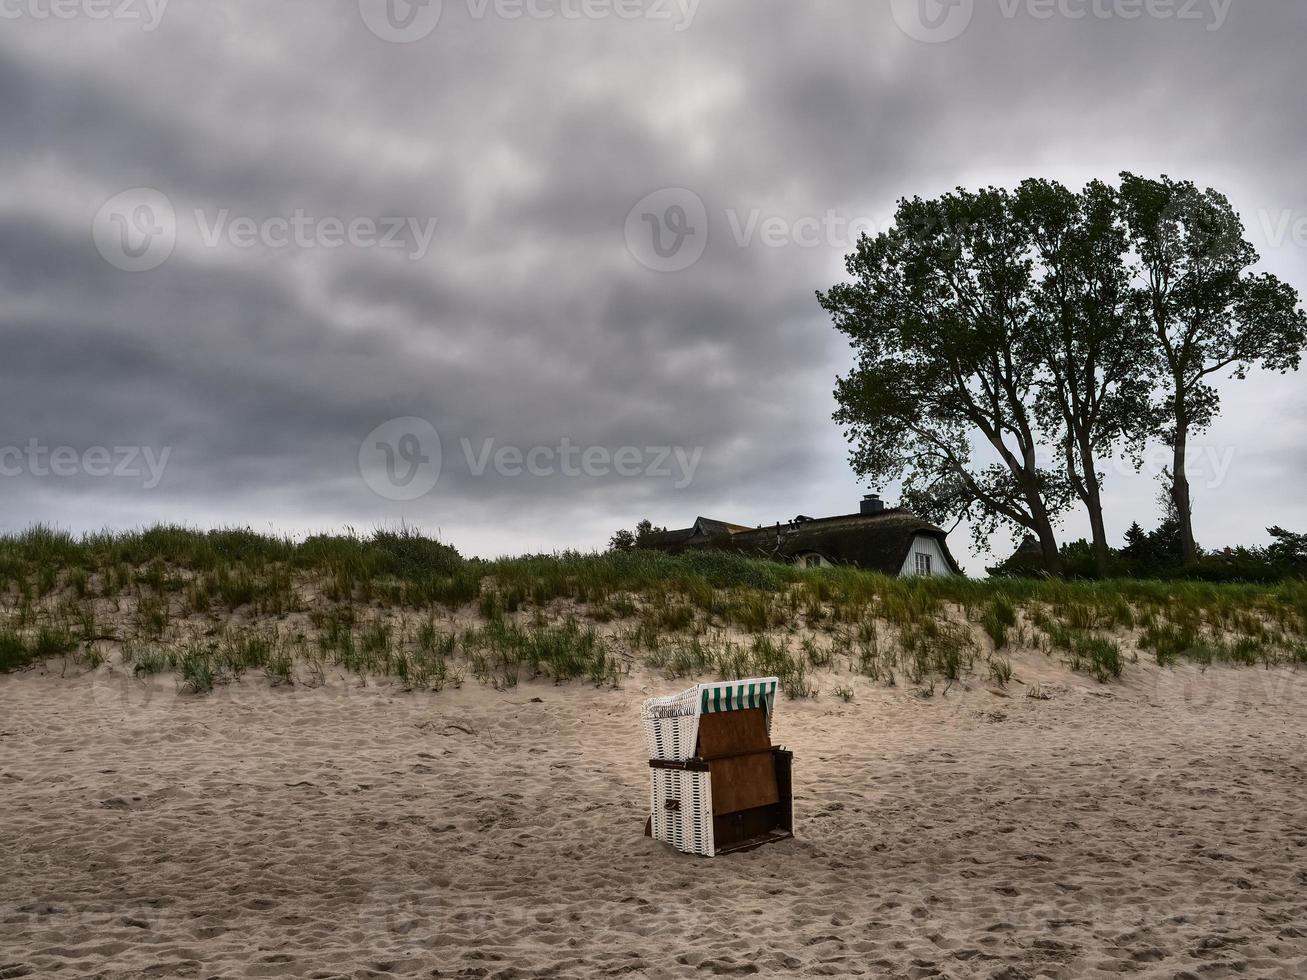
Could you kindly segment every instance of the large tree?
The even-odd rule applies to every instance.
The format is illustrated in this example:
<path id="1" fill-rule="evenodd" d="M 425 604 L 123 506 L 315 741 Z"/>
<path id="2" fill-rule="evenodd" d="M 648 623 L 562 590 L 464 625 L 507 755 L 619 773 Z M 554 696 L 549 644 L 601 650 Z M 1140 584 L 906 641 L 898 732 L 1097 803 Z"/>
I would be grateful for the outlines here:
<path id="1" fill-rule="evenodd" d="M 852 463 L 858 474 L 877 481 L 904 478 L 904 499 L 926 516 L 939 521 L 969 515 L 978 542 L 1001 524 L 1027 530 L 1038 539 L 1046 568 L 1058 572 L 1062 564 L 1053 526 L 1071 498 L 1062 470 L 1043 467 L 1037 453 L 1046 439 L 1033 408 L 1042 371 L 1042 352 L 1031 341 L 1035 316 L 1033 248 L 1029 226 L 1015 217 L 1009 192 L 989 188 L 977 193 L 960 190 L 932 201 L 904 200 L 899 205 L 894 228 L 874 238 L 863 236 L 845 262 L 850 279 L 817 298 L 853 346 L 857 360 L 853 372 L 837 381 L 838 419 L 853 442 Z M 976 439 L 989 449 L 990 460 L 977 460 Z"/>
<path id="2" fill-rule="evenodd" d="M 1023 181 L 1013 199 L 1014 214 L 1027 227 L 1034 250 L 1036 280 L 1033 285 L 1030 341 L 1041 367 L 1035 402 L 1037 415 L 1053 436 L 1068 485 L 1084 505 L 1090 523 L 1093 553 L 1099 575 L 1109 572 L 1110 550 L 1103 513 L 1101 462 L 1123 445 L 1138 457 L 1149 430 L 1152 348 L 1144 320 L 1138 313 L 1125 258 L 1129 250 L 1115 190 L 1102 182 L 1092 181 L 1079 194 L 1052 180 Z"/>
<path id="3" fill-rule="evenodd" d="M 1242 380 L 1253 366 L 1281 372 L 1297 369 L 1307 338 L 1307 319 L 1298 305 L 1297 291 L 1272 275 L 1248 272 L 1259 259 L 1256 249 L 1244 238 L 1244 227 L 1226 197 L 1212 190 L 1201 191 L 1192 183 L 1163 177 L 1154 181 L 1123 172 L 1120 195 L 1132 245 L 1139 264 L 1138 291 L 1162 370 L 1165 418 L 1162 436 L 1173 450 L 1169 491 L 1180 527 L 1183 557 L 1190 561 L 1198 555 L 1192 527 L 1192 500 L 1186 469 L 1191 437 L 1209 426 L 1219 410 L 1219 396 L 1211 381 L 1223 372 Z"/>

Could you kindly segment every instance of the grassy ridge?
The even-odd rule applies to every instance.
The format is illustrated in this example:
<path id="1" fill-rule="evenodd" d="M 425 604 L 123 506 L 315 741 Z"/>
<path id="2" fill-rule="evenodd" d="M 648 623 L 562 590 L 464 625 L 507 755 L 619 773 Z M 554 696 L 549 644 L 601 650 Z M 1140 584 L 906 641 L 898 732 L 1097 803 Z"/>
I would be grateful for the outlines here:
<path id="1" fill-rule="evenodd" d="M 467 675 L 503 687 L 526 675 L 616 684 L 637 657 L 672 676 L 777 674 L 792 697 L 814 694 L 813 673 L 845 669 L 884 684 L 906 683 L 926 690 L 977 672 L 1000 685 L 1012 679 L 1008 649 L 1040 649 L 1105 682 L 1121 675 L 1137 648 L 1164 665 L 1178 662 L 1266 664 L 1307 662 L 1307 584 L 1247 585 L 1197 582 L 895 579 L 850 569 L 800 569 L 713 552 L 674 556 L 642 551 L 463 560 L 453 548 L 406 529 L 292 540 L 235 528 L 208 532 L 162 526 L 136 532 L 74 536 L 40 527 L 0 539 L 0 671 L 71 654 L 93 664 L 115 650 L 136 673 L 176 672 L 195 692 L 260 669 L 276 682 L 302 681 L 335 666 L 357 673 L 389 675 L 409 687 L 438 689 Z"/>

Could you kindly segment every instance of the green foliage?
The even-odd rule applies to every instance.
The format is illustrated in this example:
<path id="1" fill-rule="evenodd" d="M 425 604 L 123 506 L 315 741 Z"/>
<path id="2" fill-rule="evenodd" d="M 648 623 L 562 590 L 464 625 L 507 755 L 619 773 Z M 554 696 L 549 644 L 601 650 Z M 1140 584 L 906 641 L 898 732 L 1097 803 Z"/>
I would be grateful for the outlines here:
<path id="1" fill-rule="evenodd" d="M 1105 683 L 1110 679 L 1120 678 L 1124 666 L 1120 650 L 1116 643 L 1098 636 L 1082 635 L 1077 637 L 1073 643 L 1071 653 L 1071 666 L 1077 670 L 1088 670 L 1100 683 Z"/>
<path id="2" fill-rule="evenodd" d="M 425 537 L 410 528 L 402 527 L 398 531 L 376 530 L 371 541 L 375 573 L 409 579 L 452 576 L 460 570 L 463 561 L 457 550 L 451 546 Z"/>
<path id="3" fill-rule="evenodd" d="M 904 500 L 925 517 L 941 523 L 968 513 L 978 540 L 990 536 L 999 525 L 1029 528 L 1052 541 L 1052 520 L 1069 505 L 1072 491 L 1061 471 L 1036 463 L 1038 445 L 1054 437 L 1041 429 L 1035 413 L 1038 381 L 1046 375 L 1028 323 L 1036 304 L 1030 231 L 1015 219 L 1012 194 L 993 188 L 976 193 L 960 190 L 930 201 L 900 200 L 893 228 L 873 238 L 863 237 L 845 263 L 853 281 L 836 285 L 818 299 L 853 347 L 857 362 L 850 375 L 836 380 L 837 422 L 845 427 L 854 447 L 850 458 L 856 472 L 875 483 L 904 478 Z M 999 463 L 973 457 L 972 442 L 987 439 L 1004 446 Z"/>
<path id="4" fill-rule="evenodd" d="M 7 672 L 19 669 L 27 666 L 35 660 L 35 655 L 21 635 L 14 630 L 0 630 L 0 672 Z"/>
<path id="5" fill-rule="evenodd" d="M 699 636 L 695 636 L 667 645 L 654 645 L 645 660 L 650 666 L 661 671 L 669 678 L 697 677 L 713 671 L 719 657 L 719 646 L 712 641 Z"/>
<path id="6" fill-rule="evenodd" d="M 520 669 L 525 668 L 533 676 L 548 675 L 558 683 L 585 676 L 597 685 L 616 685 L 624 669 L 592 627 L 583 627 L 572 617 L 557 625 L 522 626 L 500 619 L 490 621 L 484 628 L 467 631 L 462 642 L 477 670 L 499 686 L 516 686 Z"/>
<path id="7" fill-rule="evenodd" d="M 995 650 L 1001 649 L 1008 644 L 1008 631 L 1017 625 L 1016 611 L 1006 596 L 998 595 L 986 608 L 981 620 L 981 625 L 992 640 Z"/>
<path id="8" fill-rule="evenodd" d="M 153 646 L 141 647 L 134 644 L 126 644 L 123 653 L 123 662 L 132 666 L 134 675 L 156 675 L 175 669 L 178 659 L 176 655 Z"/>
<path id="9" fill-rule="evenodd" d="M 610 540 L 609 547 L 611 551 L 626 552 L 649 547 L 652 535 L 666 532 L 666 528 L 655 528 L 647 518 L 639 522 L 634 531 L 622 529 L 617 531 Z"/>
<path id="10" fill-rule="evenodd" d="M 77 539 L 46 531 L 0 538 L 0 670 L 13 670 L 89 647 L 76 661 L 93 667 L 121 639 L 123 664 L 141 674 L 176 674 L 186 690 L 202 691 L 259 670 L 276 683 L 322 683 L 333 666 L 365 683 L 391 677 L 407 689 L 438 689 L 461 682 L 463 670 L 502 688 L 534 676 L 616 685 L 637 657 L 674 677 L 777 675 L 787 696 L 813 696 L 813 672 L 854 671 L 882 685 L 906 682 L 923 691 L 964 679 L 978 669 L 999 685 L 1012 683 L 1012 661 L 997 652 L 1042 645 L 1078 669 L 1108 681 L 1125 670 L 1121 650 L 1134 643 L 1163 663 L 1281 664 L 1307 661 L 1307 583 L 1297 580 L 1267 585 L 1174 580 L 896 579 L 847 568 L 801 569 L 715 552 L 678 556 L 646 551 L 531 556 L 488 562 L 455 560 L 439 545 L 399 533 L 374 546 L 350 535 L 298 545 L 241 533 L 224 537 L 167 530 Z M 48 563 L 44 577 L 64 584 L 39 597 L 33 555 Z M 1277 540 L 1282 561 L 1293 561 L 1301 544 L 1286 531 Z M 204 569 L 172 565 L 169 555 L 203 560 Z M 304 609 L 306 618 L 281 623 L 287 609 Z M 449 601 L 460 609 L 459 619 L 442 620 Z M 479 613 L 482 621 L 467 629 L 465 619 Z M 615 622 L 601 633 L 593 622 Z"/>
<path id="11" fill-rule="evenodd" d="M 993 188 L 900 200 L 892 229 L 860 240 L 845 262 L 849 278 L 817 298 L 853 347 L 855 365 L 836 385 L 837 419 L 851 439 L 853 469 L 873 482 L 904 479 L 903 501 L 940 525 L 968 516 L 978 543 L 1002 526 L 1034 534 L 1045 572 L 1060 573 L 1064 562 L 1053 532 L 1057 517 L 1077 498 L 1089 515 L 1092 537 L 1085 558 L 1099 578 L 1114 574 L 1103 522 L 1100 462 L 1120 448 L 1135 457 L 1148 439 L 1160 439 L 1175 450 L 1166 485 L 1175 541 L 1143 541 L 1136 533 L 1128 547 L 1170 551 L 1173 543 L 1186 566 L 1198 558 L 1185 465 L 1190 437 L 1208 427 L 1219 410 L 1218 375 L 1244 378 L 1253 367 L 1282 372 L 1297 370 L 1307 339 L 1307 320 L 1295 289 L 1268 273 L 1250 272 L 1260 258 L 1224 195 L 1165 177 L 1153 181 L 1123 172 L 1118 188 L 1094 180 L 1077 193 L 1052 180 L 1026 179 L 1015 191 Z"/>
<path id="12" fill-rule="evenodd" d="M 72 652 L 77 648 L 77 642 L 68 630 L 62 626 L 44 625 L 39 628 L 33 644 L 33 654 L 36 659 L 42 659 L 50 657 L 59 656 Z"/>
<path id="13" fill-rule="evenodd" d="M 1001 687 L 1006 687 L 1011 681 L 1013 677 L 1013 668 L 1010 660 L 1004 657 L 993 657 L 988 662 L 990 673 L 990 678 Z"/>
<path id="14" fill-rule="evenodd" d="M 1219 412 L 1219 390 L 1213 383 L 1221 374 L 1241 379 L 1254 367 L 1283 372 L 1297 369 L 1307 338 L 1307 322 L 1294 289 L 1271 274 L 1249 272 L 1261 260 L 1254 246 L 1245 239 L 1242 222 L 1224 194 L 1164 176 L 1154 181 L 1125 172 L 1121 176 L 1121 209 L 1132 251 L 1138 256 L 1139 308 L 1152 335 L 1161 384 L 1161 437 L 1176 450 L 1167 485 L 1180 532 L 1183 559 L 1190 562 L 1198 556 L 1192 530 L 1192 505 L 1184 463 L 1190 436 L 1207 428 Z"/>
<path id="15" fill-rule="evenodd" d="M 1301 540 L 1307 537 L 1277 527 L 1268 529 L 1275 543 L 1265 548 L 1236 547 L 1217 552 L 1199 552 L 1194 560 L 1184 561 L 1180 524 L 1177 518 L 1169 516 L 1153 531 L 1147 532 L 1135 522 L 1127 532 L 1122 549 L 1110 550 L 1106 576 L 1101 574 L 1088 543 L 1082 540 L 1064 544 L 1060 552 L 1064 577 L 1075 580 L 1132 578 L 1165 581 L 1199 581 L 1233 583 L 1273 583 L 1294 580 L 1307 580 L 1307 557 L 1303 557 Z M 1038 563 L 1032 566 L 1024 554 L 1018 554 L 988 571 L 995 578 L 1029 577 L 1039 568 Z"/>
<path id="16" fill-rule="evenodd" d="M 1263 554 L 1267 561 L 1303 568 L 1307 568 L 1307 534 L 1294 533 L 1277 526 L 1266 529 L 1274 543 L 1264 550 Z"/>
<path id="17" fill-rule="evenodd" d="M 1052 648 L 1066 654 L 1067 663 L 1073 670 L 1091 673 L 1101 684 L 1121 676 L 1124 666 L 1120 649 L 1116 643 L 1082 626 L 1071 625 L 1040 612 L 1035 618 L 1036 625 L 1045 633 Z"/>
<path id="18" fill-rule="evenodd" d="M 217 677 L 212 658 L 208 652 L 200 649 L 192 649 L 181 654 L 180 669 L 185 689 L 193 694 L 202 695 L 212 691 Z"/>

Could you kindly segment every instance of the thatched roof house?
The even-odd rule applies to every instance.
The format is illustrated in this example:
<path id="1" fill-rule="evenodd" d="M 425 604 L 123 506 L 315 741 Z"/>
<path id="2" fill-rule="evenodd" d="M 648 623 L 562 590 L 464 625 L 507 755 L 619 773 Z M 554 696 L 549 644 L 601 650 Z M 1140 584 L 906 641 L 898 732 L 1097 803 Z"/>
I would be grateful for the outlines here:
<path id="1" fill-rule="evenodd" d="M 700 517 L 690 528 L 653 533 L 642 540 L 642 546 L 673 553 L 699 548 L 731 551 L 757 558 L 789 562 L 810 567 L 847 565 L 896 576 L 926 575 L 943 576 L 964 574 L 946 546 L 947 532 L 902 508 L 886 508 L 877 495 L 868 495 L 857 514 L 820 519 L 800 517 L 788 523 L 756 528 Z"/>

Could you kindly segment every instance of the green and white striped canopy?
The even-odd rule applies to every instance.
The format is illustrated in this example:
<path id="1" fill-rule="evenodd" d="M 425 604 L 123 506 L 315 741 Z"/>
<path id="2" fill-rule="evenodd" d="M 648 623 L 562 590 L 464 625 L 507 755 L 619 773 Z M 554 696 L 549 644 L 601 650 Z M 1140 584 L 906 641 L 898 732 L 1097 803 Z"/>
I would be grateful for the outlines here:
<path id="1" fill-rule="evenodd" d="M 770 714 L 778 682 L 777 678 L 762 678 L 743 681 L 700 685 L 701 690 L 700 712 L 703 714 L 757 708 L 763 708 Z"/>

